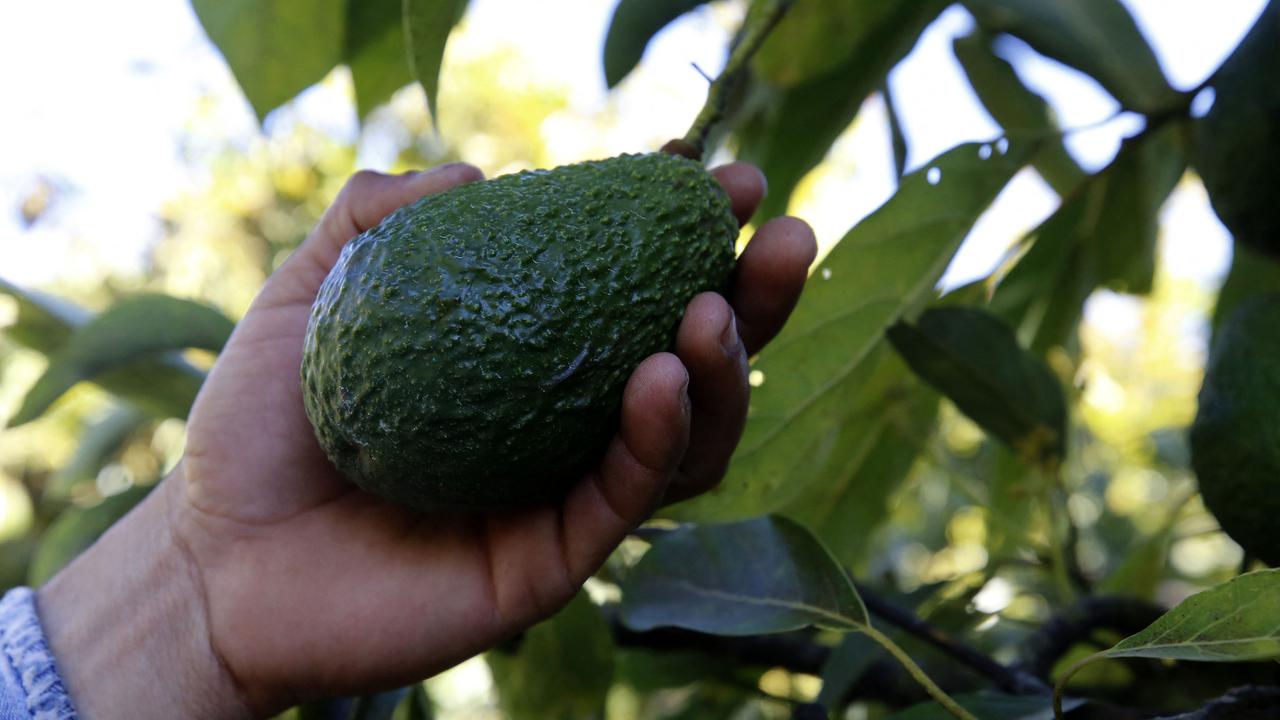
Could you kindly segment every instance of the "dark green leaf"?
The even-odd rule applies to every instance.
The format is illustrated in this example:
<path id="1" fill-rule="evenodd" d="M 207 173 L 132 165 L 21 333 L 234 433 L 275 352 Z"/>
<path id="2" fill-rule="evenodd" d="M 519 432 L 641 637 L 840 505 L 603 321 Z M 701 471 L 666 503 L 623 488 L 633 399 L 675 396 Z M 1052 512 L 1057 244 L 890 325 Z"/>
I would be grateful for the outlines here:
<path id="1" fill-rule="evenodd" d="M 123 492 L 108 497 L 98 504 L 87 508 L 72 507 L 64 510 L 43 534 L 29 570 L 28 584 L 34 587 L 41 585 L 88 548 L 117 521 L 125 515 L 147 495 L 154 486 L 134 486 Z"/>
<path id="2" fill-rule="evenodd" d="M 405 40 L 403 0 L 363 0 L 348 3 L 344 59 L 351 71 L 355 93 L 358 117 L 362 119 L 375 107 L 387 101 L 395 91 L 414 81 Z"/>
<path id="3" fill-rule="evenodd" d="M 875 41 L 874 32 L 894 27 L 893 23 L 901 19 L 900 6 L 914 4 L 900 0 L 795 0 L 782 19 L 772 31 L 753 59 L 754 68 L 761 77 L 777 88 L 789 88 L 827 74 L 847 63 L 860 48 Z"/>
<path id="4" fill-rule="evenodd" d="M 721 635 L 746 635 L 789 631 L 813 625 L 847 631 L 866 626 L 869 621 L 861 601 L 847 575 L 820 543 L 802 526 L 776 515 L 731 524 L 682 527 L 657 540 L 624 582 L 621 618 L 625 625 L 638 632 L 668 625 Z"/>
<path id="5" fill-rule="evenodd" d="M 621 0 L 615 8 L 604 43 L 603 58 L 604 73 L 608 87 L 613 88 L 639 63 L 650 40 L 663 28 L 681 15 L 705 4 L 708 0 Z"/>
<path id="6" fill-rule="evenodd" d="M 424 89 L 427 98 L 429 111 L 434 122 L 439 127 L 437 107 L 438 81 L 445 48 L 449 34 L 465 12 L 468 0 L 403 0 L 404 21 L 410 62 L 418 81 Z"/>
<path id="7" fill-rule="evenodd" d="M 867 636 L 860 633 L 850 633 L 845 635 L 829 656 L 821 671 L 822 687 L 816 702 L 828 708 L 840 707 L 849 689 L 875 661 L 885 656 L 881 647 Z"/>
<path id="8" fill-rule="evenodd" d="M 85 322 L 90 316 L 89 312 L 67 301 L 33 290 L 25 289 L 0 278 L 0 292 L 13 298 L 18 303 L 18 314 L 14 323 L 1 328 L 8 337 L 25 346 L 47 355 L 52 353 L 70 337 L 74 328 Z"/>
<path id="9" fill-rule="evenodd" d="M 1196 163 L 1216 212 L 1238 241 L 1258 251 L 1280 259 L 1280 205 L 1275 200 L 1275 188 L 1280 186 L 1280 165 L 1275 161 L 1280 155 L 1280 83 L 1276 83 L 1276 72 L 1280 65 L 1280 0 L 1271 0 L 1246 37 L 1212 78 L 1215 95 L 1213 107 L 1196 125 Z"/>
<path id="10" fill-rule="evenodd" d="M 1065 149 L 1052 109 L 1043 98 L 1025 86 L 1009 63 L 994 52 L 990 36 L 980 30 L 953 41 L 953 50 L 975 92 L 993 118 L 1011 135 L 1033 139 L 1042 145 L 1032 158 L 1033 166 L 1058 194 L 1065 196 L 1081 184 L 1087 175 Z"/>
<path id="11" fill-rule="evenodd" d="M 1048 696 L 1015 696 L 990 693 L 973 693 L 953 696 L 957 703 L 981 720 L 1053 720 L 1054 716 L 1051 700 Z M 954 716 L 935 702 L 925 702 L 890 716 L 888 720 L 953 720 Z M 1068 712 L 1084 704 L 1082 699 L 1068 699 L 1063 702 L 1064 711 Z"/>
<path id="12" fill-rule="evenodd" d="M 1144 630 L 1127 638 L 1101 654 L 1108 657 L 1153 658 L 1196 661 L 1231 662 L 1280 658 L 1280 570 L 1265 570 L 1241 575 L 1211 589 L 1192 595 Z"/>
<path id="13" fill-rule="evenodd" d="M 1093 77 L 1128 109 L 1149 114 L 1158 113 L 1176 106 L 1180 101 L 1178 94 L 1168 85 L 1155 55 L 1129 12 L 1119 0 L 964 0 L 964 4 L 987 30 L 1018 36 L 1041 53 L 1078 69 Z"/>
<path id="14" fill-rule="evenodd" d="M 336 65 L 342 61 L 347 3 L 343 0 L 192 0 L 193 7 L 208 36 L 219 49 L 260 120 L 271 111 L 321 79 Z"/>
<path id="15" fill-rule="evenodd" d="M 1214 333 L 1240 304 L 1252 297 L 1270 293 L 1280 292 L 1280 259 L 1274 259 L 1250 250 L 1245 244 L 1237 242 L 1234 246 L 1232 264 L 1229 272 L 1220 290 L 1213 316 Z"/>
<path id="16" fill-rule="evenodd" d="M 914 371 L 952 401 L 987 432 L 1009 445 L 1021 458 L 1054 465 L 1064 457 L 1066 434 L 1066 405 L 1060 383 L 1043 361 L 1020 347 L 1012 329 L 985 311 L 963 307 L 943 307 L 926 311 L 915 326 L 900 321 L 887 331 L 889 340 Z"/>
<path id="17" fill-rule="evenodd" d="M 1127 139 L 1113 162 L 1066 198 L 1059 210 L 1027 236 L 1031 247 L 999 283 L 991 303 L 992 310 L 1018 329 L 1019 337 L 1039 354 L 1067 341 L 1077 324 L 1088 296 L 1099 286 L 1132 292 L 1149 292 L 1154 274 L 1159 210 L 1184 170 L 1186 162 L 1178 141 L 1180 127 L 1173 124 L 1151 134 Z"/>
<path id="18" fill-rule="evenodd" d="M 76 485 L 94 480 L 103 466 L 120 451 L 125 442 L 146 420 L 146 416 L 135 407 L 128 405 L 117 405 L 108 410 L 100 419 L 96 419 L 79 434 L 79 445 L 69 461 L 60 467 L 51 477 L 45 491 L 47 495 L 65 498 Z"/>
<path id="19" fill-rule="evenodd" d="M 107 371 L 94 381 L 108 391 L 132 402 L 148 412 L 161 416 L 185 417 L 205 375 L 175 354 L 159 359 L 144 359 Z M 0 292 L 17 299 L 19 309 L 17 323 L 2 329 L 8 336 L 26 346 L 49 355 L 57 351 L 72 335 L 74 331 L 89 320 L 91 313 L 69 302 L 35 291 L 22 289 L 0 278 Z"/>
<path id="20" fill-rule="evenodd" d="M 134 361 L 185 348 L 198 348 L 216 352 L 220 350 L 234 327 L 233 323 L 217 310 L 191 301 L 160 295 L 140 295 L 121 301 L 80 327 L 50 359 L 49 366 L 25 397 L 22 406 L 9 424 L 18 425 L 36 418 L 59 397 L 78 382 L 95 378 L 109 370 L 123 367 Z"/>
<path id="21" fill-rule="evenodd" d="M 831 462 L 835 439 L 858 406 L 862 387 L 875 369 L 866 362 L 883 339 L 883 328 L 932 299 L 935 285 L 972 225 L 1026 159 L 1024 146 L 1014 143 L 1008 153 L 980 159 L 977 145 L 964 145 L 945 153 L 924 169 L 906 176 L 896 196 L 850 231 L 817 268 L 789 322 L 779 337 L 763 350 L 753 366 L 761 385 L 753 390 L 746 431 L 724 482 L 709 494 L 670 509 L 677 517 L 693 520 L 739 519 L 782 509 L 814 485 L 836 481 L 819 469 L 840 470 L 845 464 Z M 942 176 L 936 186 L 928 181 L 933 169 Z"/>
<path id="22" fill-rule="evenodd" d="M 915 1 L 895 0 L 879 4 L 873 15 L 881 21 L 868 24 L 857 45 L 849 50 L 847 60 L 830 71 L 787 89 L 765 88 L 757 90 L 768 98 L 755 114 L 749 114 L 737 131 L 738 153 L 741 159 L 757 164 L 769 179 L 769 194 L 754 219 L 758 223 L 784 213 L 792 192 L 801 179 L 825 157 L 831 145 L 853 120 L 866 97 L 882 83 L 889 70 L 911 50 L 922 31 L 937 15 L 945 5 L 934 0 Z"/>
<path id="23" fill-rule="evenodd" d="M 582 718 L 603 717 L 605 699 L 613 680 L 614 668 L 614 647 L 608 626 L 599 610 L 581 591 L 559 614 L 524 633 L 515 655 L 493 650 L 485 655 L 494 677 L 501 705 L 511 720 L 578 720 Z"/>
<path id="24" fill-rule="evenodd" d="M 0 542 L 0 595 L 6 592 L 11 588 L 27 584 L 29 568 L 37 547 L 36 537 L 29 534 L 17 538 Z"/>

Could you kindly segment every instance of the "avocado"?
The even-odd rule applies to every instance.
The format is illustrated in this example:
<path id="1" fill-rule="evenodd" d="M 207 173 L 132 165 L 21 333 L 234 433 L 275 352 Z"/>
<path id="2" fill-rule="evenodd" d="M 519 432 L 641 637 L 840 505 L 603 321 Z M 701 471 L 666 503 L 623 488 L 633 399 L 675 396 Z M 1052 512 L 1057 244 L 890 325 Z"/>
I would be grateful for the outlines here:
<path id="1" fill-rule="evenodd" d="M 1280 566 L 1280 293 L 1255 297 L 1234 311 L 1215 337 L 1199 399 L 1199 407 L 1191 432 L 1192 463 L 1205 504 L 1218 520 L 1223 530 L 1251 555 L 1273 566 Z"/>
<path id="2" fill-rule="evenodd" d="M 632 371 L 648 355 L 671 348 L 686 305 L 699 291 L 725 290 L 733 267 L 737 225 L 726 193 L 698 162 L 669 154 L 641 154 L 514 174 L 460 186 L 405 206 L 347 244 L 316 297 L 305 337 L 301 370 L 305 408 L 321 446 L 337 468 L 364 490 L 414 509 L 511 507 L 559 498 L 599 458 L 616 429 L 623 390 Z"/>

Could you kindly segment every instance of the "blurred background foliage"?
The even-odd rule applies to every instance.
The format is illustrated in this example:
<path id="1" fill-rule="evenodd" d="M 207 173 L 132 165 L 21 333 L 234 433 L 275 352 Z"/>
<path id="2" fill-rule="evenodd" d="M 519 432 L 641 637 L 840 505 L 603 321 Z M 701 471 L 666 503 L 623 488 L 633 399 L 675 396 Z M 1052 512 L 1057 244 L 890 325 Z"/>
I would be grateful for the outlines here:
<path id="1" fill-rule="evenodd" d="M 697 105 L 703 87 L 664 84 L 665 66 L 640 65 L 606 104 L 584 107 L 575 88 L 537 70 L 520 47 L 493 41 L 468 14 L 449 38 L 440 88 L 438 124 L 431 121 L 421 87 L 410 84 L 370 111 L 356 131 L 336 130 L 315 118 L 355 112 L 355 90 L 349 71 L 338 66 L 302 98 L 270 115 L 261 135 L 226 130 L 227 113 L 245 114 L 244 99 L 220 91 L 186 106 L 180 161 L 196 177 L 159 208 L 159 230 L 131 269 L 89 260 L 52 274 L 36 294 L 0 292 L 0 328 L 31 319 L 33 307 L 63 311 L 63 324 L 83 323 L 84 308 L 97 312 L 138 293 L 153 292 L 198 300 L 233 319 L 242 315 L 266 277 L 308 233 L 352 171 L 372 163 L 395 173 L 463 158 L 490 175 L 657 147 L 688 123 L 680 112 Z M 1165 606 L 1239 573 L 1244 556 L 1204 509 L 1195 493 L 1184 430 L 1194 416 L 1219 278 L 1189 276 L 1156 253 L 1148 292 L 1138 297 L 1094 291 L 1078 333 L 1044 353 L 1071 402 L 1069 455 L 1064 459 L 1062 497 L 1075 539 L 1071 563 L 1080 589 L 1118 591 Z M 1017 460 L 945 400 L 932 431 L 906 438 L 920 448 L 901 483 L 883 488 L 885 510 L 836 518 L 861 528 L 837 553 L 860 578 L 913 603 L 920 614 L 959 632 L 998 658 L 1008 656 L 1067 600 L 1044 572 L 1052 551 L 1050 514 Z M 872 144 L 891 157 L 894 134 L 883 78 L 943 7 L 892 14 L 817 25 L 819 33 L 877 35 L 893 48 L 852 43 L 849 57 L 810 51 L 831 44 L 792 25 L 759 58 L 768 85 L 744 100 L 740 129 L 716 157 L 742 155 L 778 170 L 775 188 L 795 185 L 795 193 L 775 192 L 772 210 L 814 217 L 825 252 L 871 202 L 843 195 Z M 37 420 L 0 432 L 0 588 L 43 581 L 120 516 L 181 458 L 184 428 L 179 417 L 161 417 L 96 384 L 81 382 Z M 608 656 L 615 681 L 606 684 L 608 715 L 615 718 L 788 717 L 795 703 L 815 700 L 823 685 L 815 675 L 765 667 L 728 667 L 695 653 L 664 656 L 632 647 Z M 494 695 L 494 674 L 516 692 L 537 692 L 498 652 L 493 671 L 476 659 L 427 682 L 438 718 L 520 717 Z M 46 365 L 47 346 L 0 331 L 0 417 L 12 418 Z M 855 68 L 864 89 L 792 127 L 771 113 L 813 89 L 804 84 L 838 67 Z M 29 229 L 60 223 L 60 206 L 76 202 L 76 190 L 61 180 L 32 172 L 11 212 Z M 704 63 L 718 55 L 747 11 L 744 2 L 714 2 L 682 21 Z M 1084 172 L 1055 140 L 1032 161 L 1053 189 L 1079 182 Z M 984 241 L 1004 258 L 1034 222 L 1023 217 L 987 229 Z M 1159 105 L 1164 91 L 1106 78 L 1102 84 L 1123 100 Z M 210 366 L 214 353 L 191 349 L 168 359 L 197 374 Z M 1197 176 L 1178 172 L 1174 196 L 1206 203 Z M 534 630 L 522 646 L 552 656 L 566 649 Z M 817 150 L 792 147 L 794 131 L 829 135 Z M 1123 684 L 1125 667 L 1101 665 L 1091 682 Z M 886 710 L 875 702 L 852 706 L 847 718 L 884 717 Z M 1011 93 L 977 92 L 994 116 Z M 989 32 L 1004 31 L 999 13 L 984 19 L 979 1 L 970 5 Z M 22 236 L 4 239 L 4 254 L 24 253 Z M 599 601 L 617 588 L 599 581 L 588 588 Z M 1007 110 L 1044 121 L 1046 106 Z M 986 39 L 972 35 L 955 45 L 963 61 L 966 46 Z M 800 2 L 796 12 L 819 12 L 817 3 Z M 102 238 L 88 234 L 74 242 L 91 247 Z M 1160 237 L 1179 219 L 1165 213 Z M 419 716 L 403 701 L 398 717 Z M 899 148 L 898 171 L 908 162 Z"/>

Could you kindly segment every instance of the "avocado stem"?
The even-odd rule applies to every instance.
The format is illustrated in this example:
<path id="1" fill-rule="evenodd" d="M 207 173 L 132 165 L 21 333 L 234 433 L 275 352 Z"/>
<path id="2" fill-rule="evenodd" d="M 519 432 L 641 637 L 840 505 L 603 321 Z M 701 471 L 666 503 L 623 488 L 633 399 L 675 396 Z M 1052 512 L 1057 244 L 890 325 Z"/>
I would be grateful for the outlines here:
<path id="1" fill-rule="evenodd" d="M 723 70 L 710 85 L 706 101 L 683 140 L 696 154 L 696 158 L 701 158 L 705 151 L 707 140 L 713 127 L 722 120 L 732 91 L 748 74 L 750 60 L 792 4 L 794 0 L 764 0 L 759 11 L 755 13 L 749 11 L 741 29 L 732 46 L 729 57 Z"/>

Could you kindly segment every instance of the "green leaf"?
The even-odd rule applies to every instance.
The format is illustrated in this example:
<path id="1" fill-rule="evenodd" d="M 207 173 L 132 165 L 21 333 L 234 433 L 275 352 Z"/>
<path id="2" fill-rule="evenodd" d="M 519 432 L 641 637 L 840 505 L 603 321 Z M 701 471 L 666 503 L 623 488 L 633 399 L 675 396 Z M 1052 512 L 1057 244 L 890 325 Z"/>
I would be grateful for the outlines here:
<path id="1" fill-rule="evenodd" d="M 825 548 L 803 527 L 781 516 L 768 516 L 731 524 L 688 526 L 676 530 L 657 540 L 624 581 L 621 619 L 626 626 L 640 632 L 667 625 L 721 635 L 747 635 L 780 632 L 813 626 L 849 631 L 869 625 L 865 608 L 847 575 Z"/>
<path id="2" fill-rule="evenodd" d="M 1123 640 L 1099 656 L 1116 658 L 1147 658 L 1215 662 L 1234 662 L 1280 658 L 1280 569 L 1247 573 L 1210 589 L 1191 596 L 1143 630 Z"/>
<path id="3" fill-rule="evenodd" d="M 1215 334 L 1232 312 L 1244 302 L 1253 297 L 1259 295 L 1280 292 L 1280 259 L 1274 259 L 1253 251 L 1243 243 L 1238 242 L 1234 244 L 1232 264 L 1221 288 L 1214 311 L 1212 324 Z"/>
<path id="4" fill-rule="evenodd" d="M 1019 457 L 1055 466 L 1065 455 L 1066 427 L 1066 403 L 1059 381 L 1041 359 L 1020 347 L 1012 329 L 985 311 L 963 307 L 944 307 L 927 310 L 915 326 L 900 321 L 886 332 L 895 349 L 917 374 L 955 403 L 957 407 L 990 434 L 1008 445 Z"/>
<path id="5" fill-rule="evenodd" d="M 217 45 L 261 122 L 271 111 L 321 79 L 342 60 L 347 2 L 343 0 L 191 0 L 196 14 L 212 42 Z"/>
<path id="6" fill-rule="evenodd" d="M 1179 95 L 1169 86 L 1156 57 L 1131 15 L 1119 0 L 963 0 L 964 4 L 988 31 L 1009 33 L 1025 41 L 1039 52 L 1080 70 L 1093 77 L 1127 109 L 1147 114 L 1155 114 L 1180 104 Z"/>
<path id="7" fill-rule="evenodd" d="M 753 69 L 764 79 L 778 88 L 789 88 L 829 73 L 847 63 L 862 46 L 876 42 L 873 33 L 893 26 L 894 21 L 900 19 L 900 6 L 914 4 L 901 0 L 795 0 L 753 58 Z"/>
<path id="8" fill-rule="evenodd" d="M 660 30 L 680 16 L 704 4 L 708 0 L 621 0 L 615 8 L 604 43 L 603 56 L 603 68 L 608 87 L 613 88 L 638 65 L 649 42 Z"/>
<path id="9" fill-rule="evenodd" d="M 1049 104 L 1040 96 L 1025 86 L 1009 62 L 997 55 L 992 47 L 990 35 L 976 31 L 953 41 L 953 51 L 975 92 L 987 110 L 1007 133 L 1041 142 L 1041 147 L 1032 158 L 1032 165 L 1059 195 L 1065 196 L 1081 184 L 1087 175 L 1067 151 L 1061 137 L 1061 133 Z"/>
<path id="10" fill-rule="evenodd" d="M 998 284 L 991 305 L 992 311 L 1017 328 L 1021 341 L 1039 354 L 1068 341 L 1079 320 L 1086 300 L 1096 288 L 1104 286 L 1131 292 L 1149 292 L 1154 272 L 1159 210 L 1184 170 L 1186 162 L 1178 141 L 1180 127 L 1172 124 L 1152 134 L 1127 139 L 1113 162 L 1067 197 L 1056 212 L 1028 235 L 1024 243 L 1032 245 Z"/>
<path id="11" fill-rule="evenodd" d="M 873 370 L 864 382 L 859 382 L 858 403 L 850 418 L 833 432 L 830 450 L 819 453 L 827 458 L 816 473 L 806 492 L 785 507 L 782 512 L 811 528 L 844 566 L 859 568 L 866 560 L 875 532 L 887 521 L 889 500 L 905 479 L 931 433 L 938 409 L 938 395 L 918 379 L 886 343 L 880 343 L 865 363 Z"/>
<path id="12" fill-rule="evenodd" d="M 608 626 L 599 609 L 581 591 L 565 608 L 552 618 L 528 630 L 519 641 L 518 651 L 511 655 L 498 649 L 485 655 L 493 674 L 501 705 L 510 720 L 577 720 L 590 717 L 604 717 L 604 704 L 614 674 L 614 647 Z"/>
<path id="13" fill-rule="evenodd" d="M 144 359 L 109 370 L 93 381 L 109 392 L 128 400 L 147 412 L 161 416 L 185 417 L 204 378 L 205 374 L 175 355 L 157 359 Z M 52 355 L 83 325 L 92 317 L 91 313 L 70 302 L 35 291 L 21 288 L 0 278 L 0 292 L 14 298 L 18 303 L 19 311 L 16 323 L 2 329 L 8 336 L 22 344 L 47 355 Z"/>
<path id="14" fill-rule="evenodd" d="M 38 291 L 22 288 L 0 278 L 0 293 L 7 295 L 17 302 L 18 311 L 15 323 L 1 328 L 7 336 L 20 344 L 47 355 L 52 353 L 68 339 L 75 328 L 82 324 L 90 317 L 90 313 L 72 303 Z"/>
<path id="15" fill-rule="evenodd" d="M 109 370 L 121 368 L 133 361 L 184 348 L 197 348 L 218 352 L 234 328 L 233 323 L 217 310 L 191 301 L 162 295 L 140 295 L 121 301 L 80 327 L 50 359 L 49 366 L 28 393 L 10 425 L 19 425 L 38 417 L 59 397 L 78 382 L 95 378 Z"/>
<path id="16" fill-rule="evenodd" d="M 408 695 L 394 716 L 395 720 L 431 720 L 435 716 L 433 704 L 423 683 L 417 683 L 410 688 Z"/>
<path id="17" fill-rule="evenodd" d="M 871 20 L 856 45 L 848 50 L 846 61 L 828 72 L 786 89 L 774 88 L 760 80 L 756 91 L 766 97 L 755 105 L 759 111 L 746 117 L 736 131 L 739 158 L 757 164 L 769 179 L 769 193 L 755 216 L 756 224 L 785 212 L 792 192 L 801 179 L 824 158 L 837 137 L 851 124 L 866 97 L 883 82 L 888 71 L 912 49 L 924 28 L 940 13 L 945 4 L 934 0 L 894 0 L 881 3 L 864 3 Z"/>
<path id="18" fill-rule="evenodd" d="M 883 339 L 883 329 L 932 299 L 934 287 L 972 225 L 1025 160 L 1025 149 L 1015 142 L 1007 153 L 980 160 L 977 145 L 963 145 L 944 154 L 924 169 L 906 176 L 898 192 L 884 206 L 853 228 L 819 265 L 785 329 L 758 357 L 752 368 L 761 384 L 753 390 L 746 431 L 723 484 L 708 494 L 668 510 L 677 517 L 700 521 L 744 518 L 781 509 L 806 492 L 812 483 L 832 481 L 820 468 L 839 469 L 842 463 L 829 464 L 839 431 L 859 406 L 862 387 L 875 369 L 867 362 Z M 935 187 L 927 179 L 934 168 L 942 177 Z"/>
<path id="19" fill-rule="evenodd" d="M 1195 125 L 1196 163 L 1216 212 L 1238 241 L 1260 252 L 1280 259 L 1280 208 L 1275 201 L 1274 187 L 1280 186 L 1280 169 L 1274 159 L 1280 155 L 1280 84 L 1276 83 L 1276 70 L 1280 65 L 1280 0 L 1271 0 L 1245 38 L 1211 79 L 1215 94 L 1213 108 Z"/>
<path id="20" fill-rule="evenodd" d="M 117 521 L 125 515 L 150 492 L 154 485 L 144 486 L 134 486 L 122 492 L 108 497 L 96 505 L 87 508 L 73 507 L 64 510 L 42 535 L 30 567 L 27 582 L 34 587 L 40 586 L 89 547 Z"/>
<path id="21" fill-rule="evenodd" d="M 991 693 L 974 693 L 953 696 L 958 704 L 982 720 L 1053 720 L 1054 714 L 1050 697 L 1040 695 L 1016 696 Z M 889 716 L 888 720 L 953 720 L 955 716 L 936 702 L 924 702 Z M 1070 711 L 1084 704 L 1084 699 L 1073 698 L 1064 701 L 1064 711 Z"/>
<path id="22" fill-rule="evenodd" d="M 47 496 L 66 497 L 76 485 L 93 481 L 103 466 L 120 451 L 125 442 L 146 421 L 146 416 L 133 406 L 120 404 L 109 409 L 101 418 L 96 420 L 79 433 L 79 445 L 69 461 L 63 465 L 52 475 L 44 491 Z"/>
<path id="23" fill-rule="evenodd" d="M 358 117 L 364 119 L 371 110 L 387 101 L 398 90 L 414 81 L 405 40 L 403 0 L 365 0 L 348 3 L 344 59 L 351 71 L 355 93 Z"/>
<path id="24" fill-rule="evenodd" d="M 465 12 L 468 0 L 403 0 L 404 25 L 410 63 L 417 79 L 425 91 L 430 114 L 438 129 L 439 125 L 437 106 L 438 81 L 445 48 L 449 34 Z"/>

